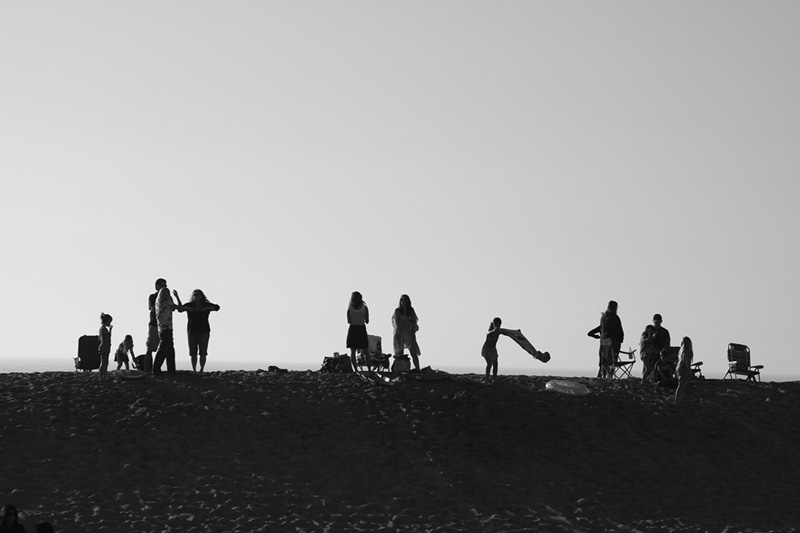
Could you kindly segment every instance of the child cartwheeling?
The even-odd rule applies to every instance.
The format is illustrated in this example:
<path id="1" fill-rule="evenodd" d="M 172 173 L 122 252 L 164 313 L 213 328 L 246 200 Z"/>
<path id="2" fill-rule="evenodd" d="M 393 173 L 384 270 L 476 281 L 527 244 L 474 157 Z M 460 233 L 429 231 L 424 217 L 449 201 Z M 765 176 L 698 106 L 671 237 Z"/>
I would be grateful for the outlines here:
<path id="1" fill-rule="evenodd" d="M 109 314 L 101 313 L 100 317 L 101 321 L 101 326 L 99 330 L 99 342 L 98 351 L 100 358 L 99 378 L 102 382 L 107 374 L 107 370 L 109 362 L 109 358 L 111 349 L 111 331 L 113 327 L 111 323 L 113 319 Z"/>
<path id="2" fill-rule="evenodd" d="M 129 353 L 131 358 L 135 357 L 133 350 L 133 340 L 131 335 L 126 335 L 123 342 L 117 348 L 114 359 L 117 363 L 117 370 L 120 370 L 123 364 L 125 365 L 125 369 L 129 370 Z"/>

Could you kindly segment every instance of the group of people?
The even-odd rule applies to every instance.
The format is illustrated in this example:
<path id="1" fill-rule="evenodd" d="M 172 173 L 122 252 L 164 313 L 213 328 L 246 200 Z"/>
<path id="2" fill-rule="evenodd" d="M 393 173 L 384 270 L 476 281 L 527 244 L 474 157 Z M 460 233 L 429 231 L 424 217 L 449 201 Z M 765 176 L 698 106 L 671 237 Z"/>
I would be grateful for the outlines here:
<path id="1" fill-rule="evenodd" d="M 0 510 L 0 533 L 25 533 L 26 529 L 23 524 L 19 522 L 18 512 L 15 506 L 11 504 L 5 504 Z M 44 521 L 36 524 L 36 533 L 55 533 L 54 527 L 48 522 Z"/>
<path id="2" fill-rule="evenodd" d="M 409 350 L 415 371 L 420 371 L 419 357 L 421 353 L 416 337 L 416 333 L 419 329 L 417 314 L 408 295 L 403 294 L 392 316 L 393 332 L 393 347 L 395 359 L 404 359 L 405 349 Z M 360 292 L 354 291 L 351 296 L 347 311 L 348 330 L 345 344 L 350 351 L 350 359 L 353 371 L 357 371 L 357 352 L 361 352 L 368 369 L 373 368 L 370 358 L 369 341 L 366 327 L 369 322 L 369 310 Z"/>
<path id="3" fill-rule="evenodd" d="M 685 397 L 687 384 L 692 375 L 693 351 L 691 338 L 683 337 L 679 350 L 677 364 L 668 358 L 671 340 L 669 331 L 662 326 L 663 318 L 657 312 L 653 317 L 653 324 L 647 325 L 640 338 L 640 357 L 644 365 L 642 383 L 652 380 L 660 384 L 676 385 L 675 403 L 680 403 Z M 606 311 L 602 314 L 599 326 L 589 331 L 587 335 L 600 340 L 598 378 L 612 378 L 616 361 L 624 338 L 624 331 L 618 313 L 618 303 L 612 300 L 608 304 Z"/>
<path id="4" fill-rule="evenodd" d="M 201 289 L 195 289 L 186 305 L 182 303 L 177 291 L 170 292 L 165 279 L 159 278 L 155 283 L 156 292 L 150 295 L 148 301 L 150 315 L 148 336 L 146 345 L 147 349 L 138 365 L 142 371 L 156 375 L 163 374 L 162 367 L 166 362 L 167 374 L 174 374 L 176 370 L 173 324 L 172 316 L 175 311 L 186 313 L 189 351 L 193 371 L 197 371 L 198 357 L 199 353 L 200 372 L 203 372 L 206 364 L 210 334 L 209 313 L 220 309 L 219 305 L 210 302 Z M 102 312 L 100 316 L 101 324 L 99 332 L 100 380 L 106 379 L 111 349 L 112 316 Z M 118 371 L 124 365 L 127 371 L 131 359 L 135 359 L 133 337 L 127 334 L 116 350 L 114 359 L 117 363 Z"/>

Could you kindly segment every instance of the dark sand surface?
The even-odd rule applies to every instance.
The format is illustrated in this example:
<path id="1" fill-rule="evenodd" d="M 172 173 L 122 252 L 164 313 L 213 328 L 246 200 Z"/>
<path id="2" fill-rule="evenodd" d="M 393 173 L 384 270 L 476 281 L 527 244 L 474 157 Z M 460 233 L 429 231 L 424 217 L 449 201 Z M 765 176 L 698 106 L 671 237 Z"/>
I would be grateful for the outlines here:
<path id="1" fill-rule="evenodd" d="M 493 385 L 483 385 L 477 375 L 442 376 L 379 386 L 357 376 L 301 372 L 277 373 L 233 371 L 97 382 L 97 374 L 67 373 L 0 374 L 0 503 L 15 503 L 30 533 L 38 520 L 50 520 L 59 532 L 236 532 L 269 531 L 320 532 L 669 531 L 794 532 L 800 523 L 798 492 L 800 465 L 800 383 L 755 383 L 715 380 L 693 382 L 685 405 L 673 406 L 671 391 L 642 385 L 636 380 L 610 382 L 579 378 L 591 391 L 587 397 L 573 397 L 545 391 L 546 377 L 503 376 Z"/>

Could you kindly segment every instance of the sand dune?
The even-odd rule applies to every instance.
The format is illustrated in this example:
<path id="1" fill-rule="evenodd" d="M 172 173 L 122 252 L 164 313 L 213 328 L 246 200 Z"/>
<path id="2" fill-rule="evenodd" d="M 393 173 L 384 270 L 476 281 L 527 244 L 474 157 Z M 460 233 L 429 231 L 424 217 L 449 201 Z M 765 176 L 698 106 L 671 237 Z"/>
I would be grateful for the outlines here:
<path id="1" fill-rule="evenodd" d="M 693 384 L 686 405 L 671 405 L 671 391 L 640 385 L 636 380 L 608 382 L 579 378 L 591 391 L 587 397 L 571 397 L 544 391 L 548 378 L 504 376 L 492 386 L 482 384 L 476 375 L 442 376 L 434 380 L 410 380 L 382 387 L 355 376 L 302 372 L 213 372 L 202 375 L 180 372 L 174 377 L 98 382 L 96 374 L 58 373 L 0 374 L 0 462 L 2 503 L 15 503 L 29 532 L 38 520 L 50 520 L 59 532 L 126 532 L 377 531 L 396 532 L 573 531 L 792 531 L 800 521 L 800 507 L 796 505 L 800 383 L 752 383 L 711 380 Z"/>

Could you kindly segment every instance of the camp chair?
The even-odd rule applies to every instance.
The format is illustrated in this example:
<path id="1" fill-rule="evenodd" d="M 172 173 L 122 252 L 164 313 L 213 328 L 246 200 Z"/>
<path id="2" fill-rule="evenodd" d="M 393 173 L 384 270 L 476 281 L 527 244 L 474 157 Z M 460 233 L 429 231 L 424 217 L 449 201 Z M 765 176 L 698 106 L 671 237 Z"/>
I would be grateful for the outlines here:
<path id="1" fill-rule="evenodd" d="M 728 361 L 728 370 L 722 379 L 730 377 L 732 379 L 738 379 L 738 376 L 745 376 L 747 381 L 760 381 L 760 371 L 764 365 L 756 365 L 754 366 L 750 364 L 750 351 L 747 346 L 733 343 L 728 345 L 727 357 Z"/>
<path id="2" fill-rule="evenodd" d="M 702 380 L 706 378 L 703 375 L 700 367 L 703 365 L 703 362 L 696 362 L 691 365 L 692 377 L 692 379 L 700 379 Z"/>
<path id="3" fill-rule="evenodd" d="M 615 361 L 610 369 L 610 373 L 611 379 L 633 378 L 631 373 L 634 363 L 636 362 L 635 355 L 636 349 L 629 349 L 629 351 L 623 351 L 621 350 L 617 353 Z M 623 353 L 629 357 L 624 360 L 619 356 Z"/>
<path id="4" fill-rule="evenodd" d="M 100 357 L 98 350 L 100 342 L 98 335 L 84 335 L 79 338 L 78 345 L 78 356 L 74 359 L 76 371 L 89 371 L 100 368 Z"/>
<path id="5" fill-rule="evenodd" d="M 370 367 L 374 370 L 381 371 L 389 371 L 389 355 L 382 353 L 382 337 L 368 334 L 368 348 L 367 353 L 361 352 L 356 355 L 356 364 L 359 370 L 369 369 Z"/>

